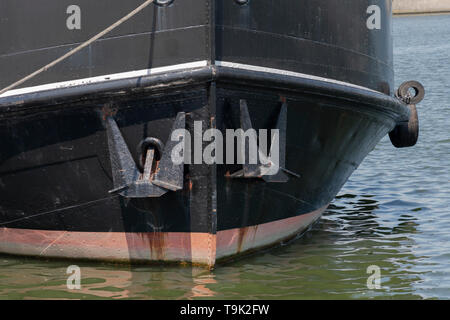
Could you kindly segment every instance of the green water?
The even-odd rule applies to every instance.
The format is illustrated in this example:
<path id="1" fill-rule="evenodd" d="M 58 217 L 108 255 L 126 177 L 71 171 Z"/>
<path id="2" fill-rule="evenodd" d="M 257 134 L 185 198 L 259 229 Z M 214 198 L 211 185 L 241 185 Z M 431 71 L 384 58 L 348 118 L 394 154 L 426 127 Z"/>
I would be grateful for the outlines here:
<path id="1" fill-rule="evenodd" d="M 422 82 L 427 90 L 426 98 L 419 108 L 421 135 L 419 145 L 410 149 L 394 149 L 387 138 L 382 141 L 353 175 L 320 221 L 303 237 L 288 245 L 221 266 L 214 271 L 189 267 L 135 267 L 76 262 L 81 269 L 81 290 L 68 290 L 66 269 L 71 263 L 64 261 L 48 261 L 6 256 L 0 256 L 0 299 L 40 299 L 44 298 L 91 299 L 343 299 L 377 298 L 394 299 L 450 298 L 450 115 L 450 15 L 398 17 L 394 19 L 396 75 L 397 85 L 406 80 L 416 79 Z M 372 265 L 379 266 L 381 274 L 381 289 L 367 288 L 367 268 Z"/>

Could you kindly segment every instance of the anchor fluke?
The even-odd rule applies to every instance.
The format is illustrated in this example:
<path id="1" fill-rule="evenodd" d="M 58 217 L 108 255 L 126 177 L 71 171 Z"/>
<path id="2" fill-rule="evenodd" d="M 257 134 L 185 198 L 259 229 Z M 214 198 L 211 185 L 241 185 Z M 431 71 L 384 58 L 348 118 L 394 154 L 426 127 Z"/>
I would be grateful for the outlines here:
<path id="1" fill-rule="evenodd" d="M 164 149 L 161 160 L 159 164 L 157 172 L 153 180 L 153 184 L 172 191 L 183 190 L 184 168 L 184 163 L 175 163 L 172 158 L 172 153 L 175 146 L 179 143 L 181 138 L 184 143 L 185 139 L 185 113 L 183 112 L 178 113 L 172 128 L 171 132 Z M 173 141 L 171 136 L 174 132 L 178 134 L 177 140 Z M 180 157 L 184 157 L 183 153 Z"/>
<path id="2" fill-rule="evenodd" d="M 261 178 L 267 182 L 273 182 L 284 183 L 289 180 L 288 176 L 285 174 L 286 144 L 287 112 L 287 103 L 283 101 L 278 118 L 276 129 L 278 129 L 278 133 L 272 135 L 271 147 L 268 156 L 266 155 L 258 148 L 259 163 L 253 164 L 249 163 L 250 151 L 249 145 L 243 141 L 244 145 L 244 150 L 245 159 L 242 170 L 235 172 L 228 177 L 233 178 Z M 251 119 L 249 115 L 247 101 L 242 99 L 240 102 L 240 124 L 242 129 L 246 132 L 253 129 Z M 278 158 L 274 157 L 275 153 L 275 148 L 279 147 L 278 154 Z M 276 164 L 273 160 L 274 158 L 277 163 Z M 277 172 L 272 172 L 277 169 Z"/>

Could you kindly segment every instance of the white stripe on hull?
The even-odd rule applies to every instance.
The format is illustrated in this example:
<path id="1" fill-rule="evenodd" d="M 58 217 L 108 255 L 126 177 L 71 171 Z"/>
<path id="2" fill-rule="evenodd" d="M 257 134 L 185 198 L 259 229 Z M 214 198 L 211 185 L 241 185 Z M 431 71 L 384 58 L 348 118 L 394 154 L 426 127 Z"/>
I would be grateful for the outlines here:
<path id="1" fill-rule="evenodd" d="M 330 83 L 351 87 L 373 92 L 378 92 L 366 87 L 356 85 L 346 82 L 317 76 L 285 70 L 280 69 L 257 66 L 245 64 L 236 63 L 232 62 L 216 61 L 217 66 L 227 67 L 237 69 L 267 73 L 275 74 L 313 80 L 318 81 Z"/>
<path id="2" fill-rule="evenodd" d="M 11 90 L 0 95 L 0 98 L 2 98 L 31 93 L 35 93 L 43 91 L 59 89 L 105 82 L 116 80 L 129 79 L 176 71 L 186 70 L 204 67 L 208 66 L 208 61 L 205 60 L 199 61 L 168 66 L 124 72 L 93 77 L 59 82 Z M 214 65 L 222 67 L 251 71 L 289 76 L 299 78 L 312 80 L 335 84 L 372 92 L 378 92 L 369 88 L 341 81 L 317 76 L 280 69 L 257 66 L 223 61 L 216 61 Z"/>
<path id="3" fill-rule="evenodd" d="M 129 79 L 170 72 L 203 67 L 207 66 L 207 60 L 199 61 L 168 66 L 125 72 L 105 75 L 81 79 L 72 80 L 41 85 L 12 90 L 6 92 L 0 96 L 0 98 L 24 94 L 71 87 L 92 84 L 106 82 L 116 80 Z"/>

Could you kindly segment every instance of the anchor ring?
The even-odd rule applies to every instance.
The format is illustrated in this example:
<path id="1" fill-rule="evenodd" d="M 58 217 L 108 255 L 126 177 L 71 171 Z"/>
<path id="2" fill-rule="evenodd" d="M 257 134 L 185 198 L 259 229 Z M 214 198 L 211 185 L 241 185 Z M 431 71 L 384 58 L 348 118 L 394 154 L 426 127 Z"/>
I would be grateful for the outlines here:
<path id="1" fill-rule="evenodd" d="M 396 97 L 408 104 L 416 104 L 420 103 L 423 99 L 425 95 L 425 90 L 422 84 L 417 81 L 408 81 L 401 84 L 396 93 Z M 414 91 L 414 95 L 412 97 L 411 93 L 411 89 L 415 90 Z"/>
<path id="2" fill-rule="evenodd" d="M 142 171 L 144 170 L 147 151 L 149 149 L 154 149 L 155 151 L 155 158 L 154 156 L 155 161 L 159 161 L 161 159 L 164 148 L 164 143 L 160 140 L 157 138 L 151 137 L 147 137 L 139 143 L 138 147 L 139 161 L 138 168 Z"/>
<path id="3" fill-rule="evenodd" d="M 156 0 L 154 3 L 159 6 L 163 7 L 171 5 L 174 1 L 175 0 Z"/>

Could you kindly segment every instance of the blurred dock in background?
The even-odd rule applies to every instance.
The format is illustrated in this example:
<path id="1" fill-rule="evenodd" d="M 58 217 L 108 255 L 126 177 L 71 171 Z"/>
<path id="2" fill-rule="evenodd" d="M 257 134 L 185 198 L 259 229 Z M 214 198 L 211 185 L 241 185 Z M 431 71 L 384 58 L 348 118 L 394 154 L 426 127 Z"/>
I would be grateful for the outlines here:
<path id="1" fill-rule="evenodd" d="M 393 14 L 416 14 L 437 13 L 441 13 L 450 12 L 450 0 L 393 0 Z"/>

